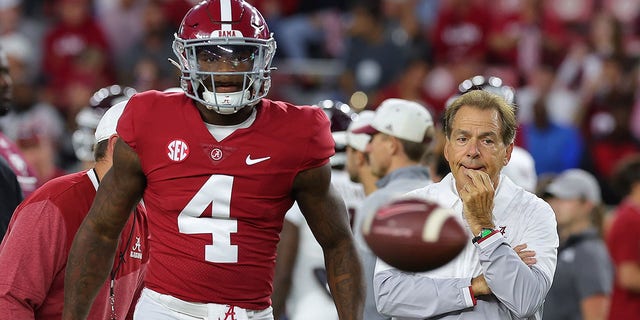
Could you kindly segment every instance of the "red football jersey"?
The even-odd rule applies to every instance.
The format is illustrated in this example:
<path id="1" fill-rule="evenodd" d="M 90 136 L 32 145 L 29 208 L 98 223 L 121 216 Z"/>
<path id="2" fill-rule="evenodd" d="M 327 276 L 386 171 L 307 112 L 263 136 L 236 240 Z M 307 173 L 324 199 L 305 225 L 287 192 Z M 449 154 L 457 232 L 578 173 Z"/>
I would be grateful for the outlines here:
<path id="1" fill-rule="evenodd" d="M 329 121 L 323 111 L 317 107 L 299 106 L 264 99 L 256 107 L 257 113 L 255 121 L 247 128 L 238 129 L 221 141 L 217 141 L 208 130 L 192 100 L 181 93 L 165 93 L 152 91 L 138 94 L 131 98 L 119 122 L 117 130 L 122 139 L 136 151 L 147 179 L 147 184 L 143 197 L 149 215 L 150 247 L 150 261 L 145 280 L 146 286 L 158 292 L 171 295 L 187 301 L 229 304 L 249 309 L 263 309 L 270 305 L 276 248 L 285 212 L 290 208 L 294 200 L 291 193 L 293 180 L 300 171 L 326 164 L 335 151 Z"/>
<path id="2" fill-rule="evenodd" d="M 95 196 L 98 180 L 93 170 L 70 174 L 48 181 L 20 204 L 13 215 L 7 232 L 0 246 L 0 264 L 2 268 L 0 275 L 0 319 L 31 319 L 52 320 L 61 318 L 64 294 L 64 281 L 67 259 L 73 239 L 80 225 L 87 214 Z M 115 298 L 115 312 L 118 319 L 131 319 L 133 307 L 142 288 L 142 275 L 148 260 L 147 234 L 144 207 L 140 205 L 130 217 L 122 232 L 113 267 L 115 274 L 114 294 Z M 87 319 L 92 320 L 111 319 L 111 305 L 109 301 L 110 281 L 107 280 L 96 297 Z"/>

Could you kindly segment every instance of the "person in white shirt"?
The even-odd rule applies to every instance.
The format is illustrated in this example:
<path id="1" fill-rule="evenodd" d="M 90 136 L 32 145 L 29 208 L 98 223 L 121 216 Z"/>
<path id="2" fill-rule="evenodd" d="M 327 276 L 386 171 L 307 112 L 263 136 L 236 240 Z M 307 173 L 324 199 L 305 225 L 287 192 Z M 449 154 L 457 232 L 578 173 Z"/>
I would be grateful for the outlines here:
<path id="1" fill-rule="evenodd" d="M 286 214 L 277 249 L 276 269 L 274 280 L 274 290 L 272 296 L 275 319 L 300 320 L 337 320 L 338 316 L 335 304 L 331 297 L 328 286 L 323 253 L 319 244 L 315 238 L 297 203 L 292 206 Z M 324 110 L 331 122 L 332 134 L 335 144 L 336 154 L 330 158 L 332 168 L 331 183 L 343 200 L 352 220 L 365 197 L 367 187 L 357 181 L 353 181 L 345 169 L 350 156 L 349 148 L 364 148 L 370 138 L 367 134 L 358 135 L 351 132 L 352 130 L 369 124 L 372 118 L 367 112 L 364 116 L 354 113 L 349 106 L 339 101 L 331 100 L 324 100 L 315 104 Z"/>
<path id="2" fill-rule="evenodd" d="M 452 172 L 438 182 L 410 192 L 406 195 L 430 200 L 454 210 L 458 219 L 468 229 L 469 239 L 467 247 L 449 263 L 437 269 L 417 274 L 404 272 L 390 267 L 378 259 L 374 279 L 374 287 L 377 310 L 396 319 L 541 319 L 545 297 L 551 286 L 557 262 L 558 237 L 554 212 L 546 202 L 517 185 L 500 171 L 510 160 L 517 125 L 514 108 L 501 97 L 483 90 L 473 90 L 458 97 L 445 111 L 444 127 L 446 139 L 444 153 Z"/>

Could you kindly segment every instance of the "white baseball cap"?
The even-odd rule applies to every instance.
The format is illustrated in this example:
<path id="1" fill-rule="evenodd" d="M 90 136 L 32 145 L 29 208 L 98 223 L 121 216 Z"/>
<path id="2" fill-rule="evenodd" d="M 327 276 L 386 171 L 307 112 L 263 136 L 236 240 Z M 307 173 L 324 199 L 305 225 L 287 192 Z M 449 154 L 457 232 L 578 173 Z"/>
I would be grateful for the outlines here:
<path id="1" fill-rule="evenodd" d="M 551 183 L 548 185 L 545 191 L 552 196 L 561 199 L 585 199 L 597 204 L 601 203 L 601 190 L 597 179 L 590 173 L 581 169 L 570 169 L 564 171 L 559 175 L 552 179 Z"/>
<path id="2" fill-rule="evenodd" d="M 375 112 L 375 116 L 370 125 L 354 130 L 353 133 L 371 135 L 380 132 L 402 139 L 414 142 L 420 143 L 424 142 L 427 130 L 434 125 L 432 117 L 425 107 L 418 103 L 404 99 L 390 98 L 382 102 Z"/>
<path id="3" fill-rule="evenodd" d="M 110 138 L 112 135 L 117 134 L 116 129 L 119 119 L 123 112 L 128 100 L 126 100 L 118 103 L 108 109 L 102 117 L 96 128 L 95 133 L 95 139 L 96 143 Z"/>
<path id="4" fill-rule="evenodd" d="M 531 192 L 535 192 L 537 185 L 537 175 L 535 167 L 535 162 L 531 154 L 523 148 L 516 146 L 514 146 L 511 156 L 511 158 L 507 165 L 502 169 L 502 173 L 510 178 L 515 184 L 520 186 L 526 190 Z"/>
<path id="5" fill-rule="evenodd" d="M 364 152 L 366 147 L 370 140 L 371 136 L 368 134 L 361 134 L 353 133 L 353 131 L 370 125 L 375 116 L 375 112 L 368 110 L 363 110 L 358 114 L 356 119 L 348 126 L 346 134 L 346 144 L 351 147 L 359 151 Z"/>

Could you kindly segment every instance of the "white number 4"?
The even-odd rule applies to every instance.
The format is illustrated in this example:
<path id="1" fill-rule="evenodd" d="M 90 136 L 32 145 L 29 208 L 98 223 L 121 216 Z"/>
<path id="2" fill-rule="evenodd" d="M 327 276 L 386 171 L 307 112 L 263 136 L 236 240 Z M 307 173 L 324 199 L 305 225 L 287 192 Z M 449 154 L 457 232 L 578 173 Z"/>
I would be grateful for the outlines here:
<path id="1" fill-rule="evenodd" d="M 212 235 L 212 245 L 205 245 L 205 260 L 218 263 L 236 263 L 238 260 L 238 250 L 237 245 L 231 245 L 230 240 L 230 235 L 237 232 L 237 219 L 230 219 L 230 204 L 233 181 L 233 177 L 224 175 L 212 175 L 185 207 L 178 216 L 178 227 L 180 232 L 186 234 L 201 234 L 206 233 Z M 207 216 L 201 217 L 205 210 L 211 203 L 212 210 L 212 217 Z"/>

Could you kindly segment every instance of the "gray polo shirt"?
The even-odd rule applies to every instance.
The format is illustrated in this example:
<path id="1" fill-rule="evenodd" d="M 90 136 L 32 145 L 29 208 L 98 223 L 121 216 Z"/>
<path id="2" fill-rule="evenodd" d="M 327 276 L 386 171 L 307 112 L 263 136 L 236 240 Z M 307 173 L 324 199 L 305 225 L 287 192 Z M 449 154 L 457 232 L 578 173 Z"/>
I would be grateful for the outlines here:
<path id="1" fill-rule="evenodd" d="M 429 175 L 427 168 L 420 166 L 411 166 L 398 169 L 390 173 L 381 179 L 376 183 L 379 189 L 367 196 L 364 201 L 361 208 L 357 211 L 354 226 L 354 233 L 356 243 L 363 267 L 366 286 L 366 296 L 364 314 L 364 319 L 368 320 L 387 319 L 391 318 L 380 315 L 377 311 L 375 304 L 373 289 L 373 276 L 377 258 L 372 252 L 366 243 L 363 237 L 361 228 L 365 218 L 376 211 L 379 207 L 393 199 L 402 196 L 406 193 L 413 190 L 424 187 L 432 182 Z"/>
<path id="2" fill-rule="evenodd" d="M 603 294 L 610 295 L 612 290 L 614 270 L 605 244 L 593 228 L 582 233 L 572 236 L 559 247 L 557 267 L 552 285 L 545 301 L 543 317 L 544 320 L 582 320 L 580 301 L 593 295 Z"/>

